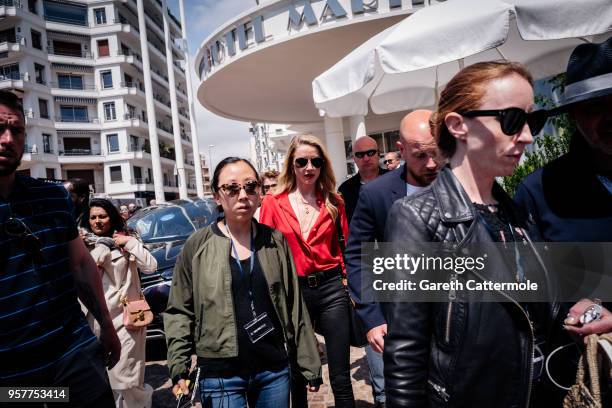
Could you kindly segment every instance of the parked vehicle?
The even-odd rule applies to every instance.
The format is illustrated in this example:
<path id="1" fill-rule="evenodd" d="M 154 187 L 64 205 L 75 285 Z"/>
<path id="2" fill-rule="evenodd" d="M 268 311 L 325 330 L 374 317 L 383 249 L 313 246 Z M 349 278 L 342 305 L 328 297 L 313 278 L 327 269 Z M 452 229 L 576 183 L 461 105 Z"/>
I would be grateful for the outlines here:
<path id="1" fill-rule="evenodd" d="M 138 232 L 145 246 L 157 260 L 158 268 L 156 272 L 149 275 L 141 274 L 140 278 L 144 295 L 154 314 L 154 321 L 148 326 L 147 338 L 163 338 L 164 334 L 161 314 L 166 307 L 170 289 L 174 264 L 187 238 L 195 231 L 208 225 L 216 220 L 218 215 L 216 203 L 211 199 L 193 201 L 183 200 L 176 200 L 138 210 L 127 222 L 128 227 Z"/>

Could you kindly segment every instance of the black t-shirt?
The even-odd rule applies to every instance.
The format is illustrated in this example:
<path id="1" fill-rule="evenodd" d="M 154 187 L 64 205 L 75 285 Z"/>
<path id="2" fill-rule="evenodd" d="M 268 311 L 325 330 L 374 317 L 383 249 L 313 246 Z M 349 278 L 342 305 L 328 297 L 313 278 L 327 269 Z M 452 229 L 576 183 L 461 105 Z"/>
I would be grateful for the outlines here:
<path id="1" fill-rule="evenodd" d="M 254 260 L 252 275 L 249 277 L 250 263 L 250 258 L 241 261 L 242 274 L 235 259 L 231 254 L 227 257 L 231 267 L 232 295 L 237 332 L 238 356 L 230 358 L 198 358 L 198 363 L 202 368 L 202 377 L 227 377 L 249 375 L 264 371 L 278 371 L 286 367 L 288 363 L 282 327 L 270 298 L 268 285 L 256 255 Z M 255 343 L 251 342 L 244 326 L 253 320 L 249 292 L 249 284 L 251 284 L 256 314 L 266 313 L 274 326 L 274 331 L 270 333 Z M 214 233 L 224 236 L 215 223 L 212 227 Z"/>

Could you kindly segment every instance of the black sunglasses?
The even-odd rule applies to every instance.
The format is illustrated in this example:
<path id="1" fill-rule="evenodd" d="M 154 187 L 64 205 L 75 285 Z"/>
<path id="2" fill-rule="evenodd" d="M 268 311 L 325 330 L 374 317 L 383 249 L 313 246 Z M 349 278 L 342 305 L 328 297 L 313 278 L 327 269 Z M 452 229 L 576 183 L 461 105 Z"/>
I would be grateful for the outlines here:
<path id="1" fill-rule="evenodd" d="M 249 181 L 242 185 L 238 183 L 223 184 L 219 188 L 223 190 L 228 196 L 233 197 L 239 194 L 241 189 L 245 190 L 246 194 L 253 195 L 257 194 L 257 190 L 260 185 L 259 181 Z"/>
<path id="2" fill-rule="evenodd" d="M 393 163 L 395 159 L 387 159 L 382 162 L 386 165 Z"/>
<path id="3" fill-rule="evenodd" d="M 278 185 L 276 184 L 271 184 L 269 185 L 263 185 L 263 190 L 266 191 L 270 190 L 270 189 L 275 187 Z"/>
<path id="4" fill-rule="evenodd" d="M 324 165 L 324 160 L 320 157 L 316 157 L 314 158 L 297 158 L 294 160 L 295 166 L 299 168 L 303 168 L 307 166 L 308 162 L 310 162 L 314 168 L 320 168 Z"/>
<path id="5" fill-rule="evenodd" d="M 9 217 L 3 226 L 5 234 L 15 238 L 19 238 L 23 247 L 28 253 L 36 264 L 43 264 L 42 249 L 42 243 L 40 239 L 34 235 L 28 226 L 23 221 L 18 218 L 13 217 Z"/>
<path id="6" fill-rule="evenodd" d="M 377 152 L 377 150 L 375 149 L 371 149 L 371 150 L 356 152 L 354 152 L 354 156 L 357 158 L 361 159 L 365 156 L 371 157 L 375 155 Z"/>
<path id="7" fill-rule="evenodd" d="M 461 113 L 460 114 L 467 117 L 490 116 L 496 117 L 500 123 L 502 132 L 509 136 L 513 136 L 520 132 L 526 123 L 528 124 L 532 135 L 537 135 L 543 128 L 548 118 L 548 113 L 545 109 L 527 113 L 522 108 L 512 107 L 500 110 L 473 110 Z"/>

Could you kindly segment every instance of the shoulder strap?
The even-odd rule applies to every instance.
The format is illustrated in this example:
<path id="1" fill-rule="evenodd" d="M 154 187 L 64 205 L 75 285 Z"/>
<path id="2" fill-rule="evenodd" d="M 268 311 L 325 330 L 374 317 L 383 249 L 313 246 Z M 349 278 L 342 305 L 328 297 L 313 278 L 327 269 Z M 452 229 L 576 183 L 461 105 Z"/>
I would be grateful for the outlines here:
<path id="1" fill-rule="evenodd" d="M 337 229 L 338 238 L 342 255 L 344 257 L 346 245 L 346 240 L 342 230 L 340 219 L 340 215 L 339 213 L 336 217 L 335 221 L 336 231 Z"/>

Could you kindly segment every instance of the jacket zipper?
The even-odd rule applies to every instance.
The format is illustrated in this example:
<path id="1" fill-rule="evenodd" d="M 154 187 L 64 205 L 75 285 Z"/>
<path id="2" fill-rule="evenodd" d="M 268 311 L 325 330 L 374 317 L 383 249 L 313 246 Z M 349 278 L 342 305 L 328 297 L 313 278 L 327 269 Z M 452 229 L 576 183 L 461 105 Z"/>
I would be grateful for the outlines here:
<path id="1" fill-rule="evenodd" d="M 446 388 L 433 382 L 431 379 L 427 379 L 428 383 L 437 393 L 443 400 L 444 402 L 448 402 L 451 396 L 447 393 Z"/>
<path id="2" fill-rule="evenodd" d="M 451 284 L 451 288 L 448 295 L 449 301 L 447 311 L 447 316 L 445 330 L 445 339 L 447 344 L 450 343 L 451 327 L 451 320 L 454 301 L 456 300 L 456 291 L 454 288 L 454 284 L 457 280 L 457 274 L 451 274 L 450 280 Z"/>
<path id="3" fill-rule="evenodd" d="M 532 387 L 533 369 L 534 349 L 535 337 L 532 324 L 527 314 L 520 304 L 511 297 L 502 291 L 498 290 L 494 290 L 496 291 L 516 305 L 526 318 L 528 323 L 530 334 L 530 354 L 531 358 L 529 364 L 529 369 L 528 388 L 526 398 L 525 408 L 529 407 L 530 396 Z M 481 275 L 473 270 L 470 271 L 484 282 L 485 280 Z"/>

